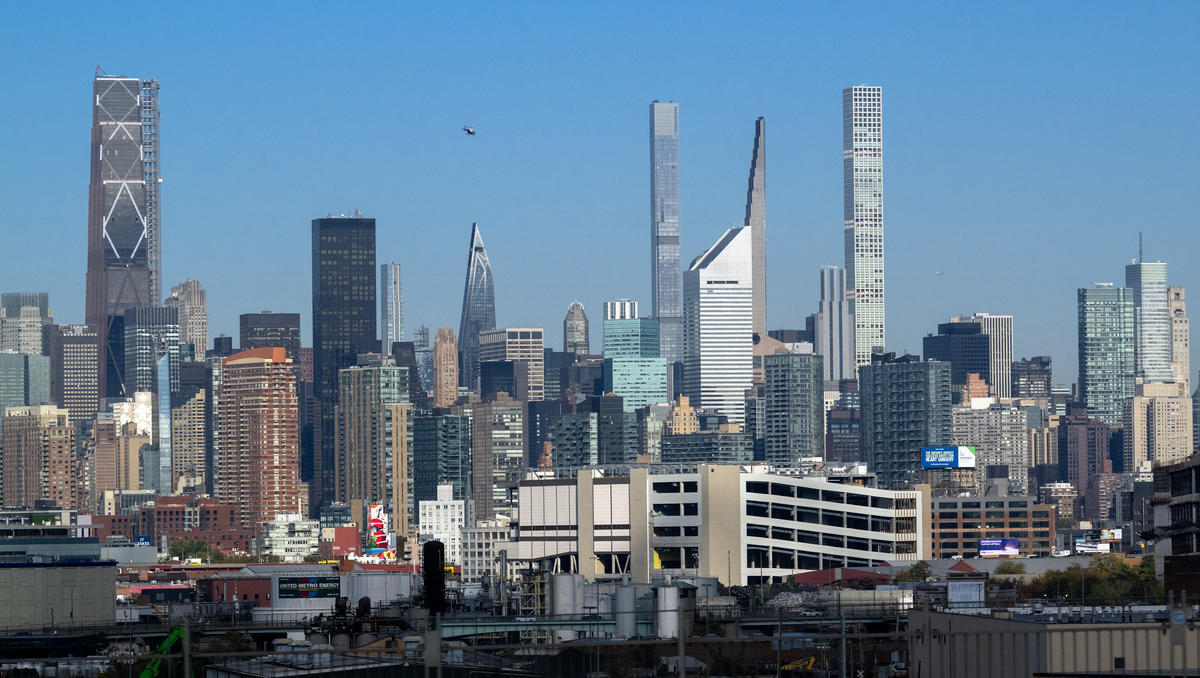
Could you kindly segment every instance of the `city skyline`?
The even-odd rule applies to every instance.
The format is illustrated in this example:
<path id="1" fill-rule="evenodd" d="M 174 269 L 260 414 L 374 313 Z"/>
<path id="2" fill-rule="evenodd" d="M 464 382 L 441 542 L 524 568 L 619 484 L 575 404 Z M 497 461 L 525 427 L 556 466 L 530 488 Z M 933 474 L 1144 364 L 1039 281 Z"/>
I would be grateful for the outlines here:
<path id="1" fill-rule="evenodd" d="M 590 214 L 555 240 L 529 208 L 496 196 L 513 188 L 512 179 L 490 180 L 510 143 L 529 144 L 528 130 L 513 117 L 532 102 L 482 109 L 453 84 L 451 114 L 405 119 L 415 135 L 436 133 L 436 141 L 418 142 L 407 133 L 385 139 L 382 159 L 328 146 L 318 149 L 322 160 L 364 158 L 373 173 L 425 190 L 409 168 L 388 158 L 410 145 L 421 157 L 440 148 L 448 154 L 442 169 L 477 163 L 462 179 L 471 196 L 431 218 L 420 208 L 402 207 L 367 184 L 336 181 L 316 192 L 303 180 L 285 190 L 269 181 L 253 199 L 241 188 L 213 193 L 195 172 L 213 168 L 214 152 L 228 142 L 202 137 L 191 102 L 210 97 L 215 82 L 165 47 L 151 59 L 140 53 L 95 49 L 108 71 L 160 80 L 165 137 L 162 291 L 190 276 L 209 290 L 211 334 L 235 335 L 238 314 L 266 308 L 303 312 L 305 281 L 254 269 L 219 236 L 181 246 L 201 226 L 218 236 L 235 232 L 228 217 L 208 225 L 213 210 L 265 225 L 245 237 L 278 240 L 315 216 L 359 207 L 381 221 L 380 251 L 405 253 L 399 243 L 418 232 L 427 238 L 422 257 L 398 256 L 416 279 L 430 280 L 422 299 L 411 298 L 413 325 L 456 326 L 457 294 L 433 291 L 456 286 L 458 263 L 458 248 L 442 240 L 476 219 L 489 233 L 489 253 L 506 274 L 497 305 L 498 325 L 545 327 L 553 344 L 564 305 L 575 297 L 597 309 L 605 299 L 628 296 L 649 309 L 645 243 L 645 105 L 654 98 L 681 102 L 683 261 L 689 260 L 726 227 L 740 221 L 745 177 L 745 121 L 761 115 L 772 118 L 772 234 L 769 257 L 798 259 L 795 265 L 770 267 L 768 285 L 787 295 L 772 295 L 770 327 L 797 327 L 816 307 L 818 293 L 810 275 L 822 265 L 841 263 L 835 227 L 840 178 L 836 145 L 840 120 L 836 91 L 854 82 L 878 84 L 887 89 L 888 350 L 916 350 L 924 333 L 947 316 L 981 310 L 1015 315 L 1014 356 L 1052 355 L 1057 383 L 1068 383 L 1074 376 L 1074 290 L 1098 280 L 1118 281 L 1137 229 L 1148 222 L 1165 225 L 1147 232 L 1147 258 L 1170 262 L 1174 285 L 1195 286 L 1197 273 L 1167 254 L 1196 242 L 1186 218 L 1174 217 L 1165 196 L 1180 186 L 1167 169 L 1140 168 L 1141 106 L 1190 109 L 1190 90 L 1161 99 L 1150 90 L 1180 73 L 1170 65 L 1143 83 L 1133 81 L 1154 51 L 1090 59 L 1069 57 L 1052 78 L 1035 72 L 1033 56 L 1020 59 L 1009 74 L 983 73 L 996 88 L 947 86 L 941 70 L 917 75 L 927 56 L 901 56 L 888 65 L 857 56 L 783 94 L 757 94 L 763 75 L 740 87 L 715 70 L 723 97 L 694 81 L 705 61 L 671 75 L 644 79 L 618 95 L 605 87 L 587 102 L 612 111 L 612 122 L 574 112 L 566 122 L 585 126 L 613 149 L 593 171 L 620 176 L 599 210 L 576 183 L 554 179 L 554 192 L 583 202 Z M 68 180 L 46 195 L 50 175 L 83 176 L 78 130 L 91 112 L 78 91 L 92 69 L 58 56 L 20 76 L 64 83 L 50 92 L 54 108 L 28 137 L 53 140 L 39 147 L 35 170 L 8 182 L 20 194 L 43 194 L 47 237 L 77 244 L 85 221 L 85 196 Z M 512 267 L 529 235 L 565 245 L 595 244 L 597 256 L 619 247 L 635 254 L 613 274 L 605 270 L 575 273 L 569 286 L 541 286 L 543 278 Z M 936 154 L 967 139 L 968 126 L 947 117 L 964 106 L 1001 105 L 1009 121 L 993 118 L 973 157 L 985 158 L 984 177 L 968 186 L 935 165 Z M 4 290 L 49 291 L 61 323 L 83 321 L 82 275 L 53 275 L 9 256 L 0 278 Z M 1032 52 L 1040 58 L 1062 57 L 1109 38 L 1121 23 L 1144 27 L 1165 18 L 1184 23 L 1196 9 L 1171 5 L 1117 21 L 1111 13 L 1085 19 L 1092 31 L 1074 31 L 1061 46 L 1035 34 Z M 1049 200 L 1057 184 L 1086 163 L 1106 168 L 1087 185 L 1102 203 L 1066 212 Z M 1016 86 L 1040 93 L 1042 106 L 1092 105 L 1092 118 L 1066 128 L 1009 94 Z M 1052 273 L 1051 284 L 1006 278 L 1003 286 L 987 282 L 1008 274 L 1002 265 L 1032 241 L 1049 248 L 1023 260 Z M 1052 171 L 1036 168 L 1047 152 L 1010 143 L 1017 134 L 1036 138 L 1052 134 L 1074 152 Z M 1112 62 L 1105 89 L 1125 88 L 1137 106 L 1101 105 L 1090 69 Z M 566 138 L 556 120 L 547 139 L 508 160 L 516 176 Z M 992 256 L 968 266 L 962 262 L 978 253 L 955 236 L 963 213 Z M 288 129 L 297 125 L 266 93 L 245 103 Z M 268 172 L 287 171 L 272 153 L 254 157 L 253 165 Z M 83 253 L 73 244 L 64 251 L 64 268 L 82 271 Z M 1100 149 L 1087 143 L 1100 129 L 1122 131 Z M 768 54 L 780 56 L 779 34 L 773 29 L 763 36 Z M 979 65 L 1000 64 L 990 43 L 974 58 Z M 262 143 L 290 157 L 289 145 L 269 132 Z M 303 255 L 304 242 L 283 242 L 283 256 Z M 1187 132 L 1176 150 L 1185 158 L 1198 140 Z M 459 139 L 458 124 L 470 121 L 480 136 Z M 1052 251 L 1078 245 L 1080 255 L 1065 262 Z M 1000 10 L 990 17 L 1003 27 L 1018 17 Z M 815 17 L 817 26 L 839 19 L 835 10 Z M 868 50 L 873 54 L 897 44 L 891 37 Z M 988 214 L 963 210 L 984 199 Z M 19 203 L 12 224 L 30 221 Z M 243 289 L 261 290 L 263 299 L 246 300 Z M 553 262 L 554 271 L 571 271 L 570 262 Z M 1166 33 L 1162 50 L 1175 45 L 1175 35 Z M 689 44 L 680 54 L 695 57 L 697 45 Z M 1096 229 L 1111 237 L 1087 240 Z M 945 114 L 934 110 L 948 102 L 955 104 Z M 575 137 L 589 149 L 595 140 Z M 935 128 L 943 139 L 927 139 Z"/>

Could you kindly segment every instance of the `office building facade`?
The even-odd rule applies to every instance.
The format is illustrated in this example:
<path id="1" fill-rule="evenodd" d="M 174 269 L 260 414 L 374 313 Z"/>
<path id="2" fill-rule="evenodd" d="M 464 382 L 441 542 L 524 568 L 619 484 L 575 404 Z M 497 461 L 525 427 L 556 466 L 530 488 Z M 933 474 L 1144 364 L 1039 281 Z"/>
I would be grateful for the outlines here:
<path id="1" fill-rule="evenodd" d="M 636 301 L 625 299 L 605 302 L 605 314 L 603 326 L 603 355 L 607 358 L 627 357 L 646 358 L 660 358 L 660 325 L 658 320 L 638 317 L 638 305 Z"/>
<path id="2" fill-rule="evenodd" d="M 540 328 L 502 328 L 482 331 L 479 335 L 478 358 L 480 363 L 505 361 L 522 362 L 527 366 L 527 386 L 524 392 L 512 394 L 516 398 L 529 402 L 544 400 L 544 331 Z"/>
<path id="3" fill-rule="evenodd" d="M 731 423 L 741 423 L 744 418 L 744 393 L 753 383 L 752 273 L 751 232 L 744 228 L 727 229 L 715 244 L 693 262 L 684 278 L 684 326 L 685 350 L 683 391 L 696 406 L 727 416 Z"/>
<path id="4" fill-rule="evenodd" d="M 160 169 L 158 81 L 97 74 L 93 84 L 93 118 L 90 150 L 91 166 L 89 193 L 85 322 L 99 328 L 103 365 L 99 380 L 104 395 L 118 397 L 133 390 L 125 388 L 124 312 L 127 308 L 157 305 L 161 299 L 161 278 Z"/>
<path id="5" fill-rule="evenodd" d="M 857 366 L 870 364 L 873 349 L 886 346 L 882 142 L 881 87 L 861 85 L 843 89 L 844 246 L 847 286 L 851 293 L 853 318 L 855 323 L 855 354 Z"/>
<path id="6" fill-rule="evenodd" d="M 190 344 L 193 348 L 195 358 L 203 359 L 208 347 L 209 335 L 209 325 L 206 301 L 206 291 L 198 281 L 188 278 L 172 288 L 168 296 L 164 302 L 164 306 L 177 308 L 179 328 L 179 340 L 181 344 Z"/>
<path id="7" fill-rule="evenodd" d="M 1148 262 L 1139 260 L 1126 266 L 1126 289 L 1130 292 L 1134 309 L 1135 361 L 1135 376 L 1147 382 L 1170 382 L 1173 378 L 1171 367 L 1172 343 L 1172 326 L 1167 277 L 1167 264 L 1162 262 Z"/>
<path id="8" fill-rule="evenodd" d="M 69 423 L 69 411 L 50 405 L 9 407 L 5 410 L 0 458 L 0 506 L 13 507 L 33 507 L 38 501 L 46 501 L 59 508 L 77 509 L 78 488 L 75 449 L 75 428 Z"/>
<path id="9" fill-rule="evenodd" d="M 990 384 L 990 372 L 991 366 L 989 337 L 983 333 L 981 325 L 977 322 L 952 320 L 951 322 L 938 324 L 938 335 L 928 335 L 923 338 L 923 350 L 925 358 L 947 363 L 951 365 L 951 383 L 955 390 L 961 392 L 967 384 L 969 374 L 974 374 Z"/>
<path id="10" fill-rule="evenodd" d="M 239 319 L 239 341 L 241 350 L 278 347 L 284 348 L 288 358 L 298 365 L 300 360 L 301 338 L 300 313 L 278 313 L 266 310 L 256 313 L 240 314 Z"/>
<path id="11" fill-rule="evenodd" d="M 1034 357 L 1013 362 L 1011 366 L 1011 379 L 1012 397 L 1022 399 L 1050 399 L 1052 384 L 1052 362 L 1050 356 L 1034 356 Z"/>
<path id="12" fill-rule="evenodd" d="M 976 486 L 985 487 L 990 478 L 1005 478 L 1014 493 L 1025 493 L 1031 490 L 1028 476 L 1031 459 L 1027 410 L 1006 404 L 993 403 L 986 406 L 975 406 L 957 407 L 953 409 L 953 444 L 974 447 L 976 461 Z"/>
<path id="13" fill-rule="evenodd" d="M 1079 394 L 1087 409 L 1087 414 L 1111 426 L 1120 424 L 1123 417 L 1123 402 L 1134 395 L 1135 367 L 1135 320 L 1133 294 L 1129 289 L 1115 287 L 1110 283 L 1099 283 L 1078 290 L 1078 342 Z"/>
<path id="14" fill-rule="evenodd" d="M 670 402 L 670 396 L 666 360 L 662 358 L 619 357 L 613 358 L 605 357 L 603 369 L 603 392 L 621 396 L 624 400 L 625 411 L 631 413 L 647 405 Z"/>
<path id="15" fill-rule="evenodd" d="M 843 268 L 832 266 L 823 266 L 820 273 L 820 297 L 819 308 L 815 318 L 812 340 L 814 352 L 823 357 L 824 380 L 829 381 L 857 378 L 857 366 L 855 356 L 855 330 L 847 286 L 847 275 Z"/>
<path id="16" fill-rule="evenodd" d="M 125 386 L 133 393 L 141 391 L 157 392 L 159 383 L 158 366 L 161 358 L 168 357 L 166 365 L 169 370 L 171 390 L 178 389 L 179 350 L 180 332 L 178 309 L 173 307 L 150 306 L 130 308 L 126 310 L 124 322 L 125 337 L 123 343 L 125 351 Z"/>
<path id="17" fill-rule="evenodd" d="M 682 314 L 683 310 L 680 247 L 680 187 L 679 107 L 677 103 L 653 101 L 650 106 L 651 262 L 651 284 L 652 318 L 658 320 L 660 332 L 660 354 L 669 364 L 683 360 Z"/>
<path id="18" fill-rule="evenodd" d="M 0 296 L 0 352 L 11 352 L 29 354 L 43 354 L 42 338 L 44 326 L 52 324 L 53 319 L 47 293 L 5 293 Z"/>
<path id="19" fill-rule="evenodd" d="M 987 313 L 976 313 L 969 316 L 951 317 L 950 322 L 973 322 L 979 324 L 981 333 L 988 337 L 989 365 L 988 375 L 989 393 L 992 397 L 1005 398 L 1012 397 L 1012 381 L 1011 368 L 1013 361 L 1013 315 L 995 315 Z"/>
<path id="20" fill-rule="evenodd" d="M 459 368 L 458 373 L 459 385 L 473 390 L 478 387 L 480 352 L 480 332 L 496 328 L 494 282 L 490 261 L 477 224 L 473 224 L 464 291 L 458 339 Z"/>
<path id="21" fill-rule="evenodd" d="M 356 365 L 358 354 L 376 352 L 378 348 L 376 297 L 376 224 L 375 219 L 356 217 L 325 218 L 312 220 L 312 302 L 315 420 L 313 474 L 309 481 L 314 511 L 331 498 L 334 478 L 335 412 L 339 394 L 338 377 L 340 370 Z"/>
<path id="22" fill-rule="evenodd" d="M 71 424 L 91 419 L 99 409 L 99 391 L 98 374 L 100 349 L 99 336 L 95 328 L 89 325 L 49 325 L 45 327 L 45 344 L 50 366 L 50 400 L 69 410 Z"/>
<path id="23" fill-rule="evenodd" d="M 366 505 L 381 504 L 391 517 L 393 530 L 399 534 L 408 533 L 410 479 L 409 439 L 410 435 L 409 370 L 382 359 L 377 365 L 349 367 L 340 371 L 339 380 L 340 395 L 336 411 L 336 420 L 334 501 L 345 503 L 360 501 Z"/>

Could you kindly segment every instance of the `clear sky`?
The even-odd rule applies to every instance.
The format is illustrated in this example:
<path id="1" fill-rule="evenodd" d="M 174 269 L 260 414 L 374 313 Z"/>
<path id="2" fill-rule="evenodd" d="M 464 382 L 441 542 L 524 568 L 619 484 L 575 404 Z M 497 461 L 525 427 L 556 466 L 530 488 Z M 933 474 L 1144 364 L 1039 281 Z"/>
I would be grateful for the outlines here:
<path id="1" fill-rule="evenodd" d="M 1200 3 L 818 3 L 360 3 L 203 3 L 114 6 L 92 3 L 20 3 L 7 6 L 0 31 L 4 76 L 0 290 L 49 291 L 58 322 L 83 321 L 91 78 L 98 64 L 108 73 L 160 79 L 164 290 L 188 276 L 207 287 L 212 335 L 237 333 L 237 314 L 265 309 L 302 312 L 306 342 L 310 331 L 310 219 L 357 209 L 378 220 L 378 258 L 402 263 L 408 326 L 457 327 L 471 222 L 479 222 L 495 273 L 499 325 L 546 327 L 550 343 L 561 348 L 561 322 L 570 300 L 584 302 L 598 346 L 603 300 L 629 296 L 649 312 L 648 103 L 655 99 L 680 101 L 683 264 L 742 220 L 755 117 L 767 117 L 768 326 L 799 327 L 816 306 L 819 265 L 842 264 L 841 87 L 863 83 L 883 86 L 888 349 L 920 352 L 921 337 L 952 314 L 979 311 L 1014 314 L 1016 355 L 1051 354 L 1059 384 L 1074 380 L 1076 357 L 1075 289 L 1095 281 L 1119 281 L 1144 229 L 1147 258 L 1169 261 L 1171 281 L 1193 289 L 1193 316 L 1200 318 L 1197 212 L 1187 205 L 1197 197 Z M 458 129 L 466 123 L 480 131 L 468 138 Z"/>

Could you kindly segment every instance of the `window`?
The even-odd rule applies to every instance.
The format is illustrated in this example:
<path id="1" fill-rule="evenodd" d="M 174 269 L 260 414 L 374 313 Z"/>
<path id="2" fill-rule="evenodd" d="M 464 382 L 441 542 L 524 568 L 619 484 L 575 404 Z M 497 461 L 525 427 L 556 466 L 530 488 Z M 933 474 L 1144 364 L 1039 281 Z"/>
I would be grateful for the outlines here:
<path id="1" fill-rule="evenodd" d="M 842 536 L 830 534 L 822 534 L 822 545 L 824 546 L 841 548 L 844 547 L 844 540 Z"/>

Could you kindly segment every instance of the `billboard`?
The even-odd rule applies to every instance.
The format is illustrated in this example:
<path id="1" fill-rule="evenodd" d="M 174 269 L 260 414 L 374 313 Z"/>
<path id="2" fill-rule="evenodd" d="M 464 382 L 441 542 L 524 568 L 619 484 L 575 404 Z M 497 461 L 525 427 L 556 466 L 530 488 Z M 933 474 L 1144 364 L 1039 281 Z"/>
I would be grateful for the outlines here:
<path id="1" fill-rule="evenodd" d="M 974 446 L 935 446 L 931 447 L 921 447 L 922 468 L 975 468 L 976 464 L 975 450 Z"/>
<path id="2" fill-rule="evenodd" d="M 340 578 L 336 576 L 316 576 L 312 577 L 278 577 L 278 598 L 337 598 L 340 594 Z"/>
<path id="3" fill-rule="evenodd" d="M 1123 540 L 1123 530 L 1120 528 L 1116 528 L 1112 529 L 1104 529 L 1100 531 L 1100 541 L 1103 542 L 1115 541 L 1119 542 Z"/>
<path id="4" fill-rule="evenodd" d="M 1094 554 L 1099 553 L 1101 554 L 1110 552 L 1110 543 L 1105 541 L 1095 542 L 1090 542 L 1080 538 L 1076 538 L 1074 544 L 1074 550 L 1076 554 Z"/>
<path id="5" fill-rule="evenodd" d="M 153 545 L 151 536 L 147 535 L 136 535 L 135 542 L 136 546 L 141 547 L 150 547 Z"/>
<path id="6" fill-rule="evenodd" d="M 367 528 L 367 549 L 380 548 L 386 549 L 388 545 L 387 535 L 389 527 L 389 522 L 388 517 L 381 504 L 371 504 L 368 509 Z"/>
<path id="7" fill-rule="evenodd" d="M 1015 538 L 994 538 L 992 539 L 981 539 L 980 542 L 979 552 L 981 557 L 1014 556 L 1019 555 L 1019 540 Z"/>

